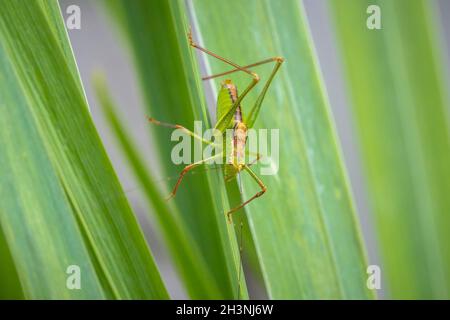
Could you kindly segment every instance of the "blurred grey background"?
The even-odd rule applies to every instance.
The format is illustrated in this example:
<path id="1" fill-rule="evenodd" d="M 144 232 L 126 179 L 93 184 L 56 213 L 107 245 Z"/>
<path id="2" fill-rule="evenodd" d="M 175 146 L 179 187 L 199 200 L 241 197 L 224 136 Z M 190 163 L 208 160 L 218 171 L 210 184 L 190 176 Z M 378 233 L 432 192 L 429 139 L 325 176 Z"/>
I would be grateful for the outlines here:
<path id="1" fill-rule="evenodd" d="M 100 70 L 106 74 L 109 86 L 118 104 L 122 107 L 123 117 L 142 152 L 148 160 L 148 164 L 159 180 L 165 178 L 157 174 L 158 166 L 152 154 L 152 143 L 148 137 L 147 125 L 142 108 L 143 104 L 139 84 L 135 75 L 130 55 L 117 30 L 101 7 L 97 0 L 59 0 L 63 16 L 67 17 L 66 8 L 73 4 L 81 7 L 81 30 L 69 30 L 69 35 L 91 110 L 93 119 L 128 198 L 138 216 L 170 294 L 173 299 L 186 299 L 187 296 L 171 264 L 168 256 L 160 240 L 161 238 L 151 218 L 150 209 L 140 195 L 132 176 L 126 165 L 104 120 L 92 88 L 91 77 L 94 70 Z M 303 0 L 317 52 L 323 77 L 329 98 L 353 192 L 365 242 L 368 252 L 369 264 L 382 265 L 378 253 L 371 215 L 368 205 L 363 173 L 360 162 L 350 109 L 334 35 L 333 26 L 327 10 L 327 0 Z M 449 61 L 450 43 L 450 0 L 429 0 L 439 13 L 440 19 L 437 23 L 443 30 L 441 42 L 446 51 L 446 57 Z M 259 284 L 251 283 L 249 288 L 252 298 L 266 298 Z M 383 289 L 378 292 L 380 298 L 384 298 Z M 447 75 L 450 74 L 447 63 Z"/>

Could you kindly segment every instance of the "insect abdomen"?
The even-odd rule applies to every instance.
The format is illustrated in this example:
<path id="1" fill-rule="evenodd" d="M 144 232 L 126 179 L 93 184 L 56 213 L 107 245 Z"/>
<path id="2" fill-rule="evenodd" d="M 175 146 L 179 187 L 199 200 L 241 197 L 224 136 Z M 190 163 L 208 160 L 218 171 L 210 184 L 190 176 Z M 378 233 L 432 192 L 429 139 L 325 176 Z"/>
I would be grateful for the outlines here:
<path id="1" fill-rule="evenodd" d="M 240 165 L 245 163 L 245 151 L 247 136 L 247 126 L 242 122 L 236 122 L 236 123 L 233 134 L 233 153 L 235 164 Z"/>

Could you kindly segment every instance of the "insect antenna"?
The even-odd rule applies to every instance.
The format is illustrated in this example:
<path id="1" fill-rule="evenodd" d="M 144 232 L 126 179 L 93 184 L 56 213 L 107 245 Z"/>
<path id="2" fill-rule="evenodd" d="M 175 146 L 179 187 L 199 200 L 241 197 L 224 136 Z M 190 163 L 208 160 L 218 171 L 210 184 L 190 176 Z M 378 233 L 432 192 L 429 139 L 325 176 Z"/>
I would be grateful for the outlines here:
<path id="1" fill-rule="evenodd" d="M 242 215 L 239 220 L 240 220 L 240 230 L 238 236 L 239 234 L 239 256 L 238 273 L 238 277 L 237 296 L 237 300 L 241 299 L 240 298 L 240 293 L 242 265 L 242 261 L 243 243 L 243 215 Z M 240 194 L 240 195 L 242 199 L 243 193 L 242 184 L 242 180 L 239 171 L 238 176 L 238 182 Z"/>
<path id="2" fill-rule="evenodd" d="M 242 217 L 240 222 L 240 226 L 239 253 L 239 258 L 238 275 L 237 300 L 241 299 L 240 298 L 240 293 L 241 277 L 242 261 L 243 243 L 243 224 Z"/>

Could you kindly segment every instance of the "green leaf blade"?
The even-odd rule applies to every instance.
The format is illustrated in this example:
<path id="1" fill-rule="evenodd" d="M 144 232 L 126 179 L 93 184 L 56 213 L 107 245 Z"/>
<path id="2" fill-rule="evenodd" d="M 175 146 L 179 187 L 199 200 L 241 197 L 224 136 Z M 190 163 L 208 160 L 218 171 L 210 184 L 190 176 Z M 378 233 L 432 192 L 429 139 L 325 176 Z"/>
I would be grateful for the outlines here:
<path id="1" fill-rule="evenodd" d="M 209 121 L 193 51 L 189 47 L 187 39 L 188 26 L 184 1 L 106 1 L 105 5 L 119 22 L 128 39 L 139 75 L 146 104 L 146 114 L 142 113 L 144 121 L 147 115 L 161 121 L 183 125 L 193 131 L 194 120 L 203 120 L 203 131 Z M 225 212 L 229 209 L 228 200 L 221 177 L 221 173 L 201 173 L 184 180 L 174 200 L 177 208 L 175 215 L 179 223 L 196 243 L 192 245 L 198 247 L 214 277 L 212 286 L 221 289 L 218 293 L 206 297 L 215 299 L 222 298 L 230 299 L 237 298 L 239 254 L 233 228 L 226 223 Z M 173 164 L 171 158 L 172 146 L 169 130 L 159 127 L 154 128 L 149 124 L 151 136 L 156 141 L 158 155 L 164 176 L 177 176 L 183 168 Z M 248 297 L 244 280 L 240 286 L 240 298 Z M 198 291 L 198 288 L 190 288 L 190 293 Z M 155 32 L 155 30 L 164 30 L 164 32 Z M 170 185 L 167 190 L 174 186 Z"/>
<path id="2" fill-rule="evenodd" d="M 122 197 L 111 198 L 112 194 L 123 192 L 107 157 L 91 119 L 73 61 L 67 62 L 70 46 L 66 37 L 60 33 L 62 21 L 60 16 L 48 12 L 41 2 L 30 2 L 4 1 L 0 15 L 0 36 L 2 40 L 1 62 L 2 74 L 14 75 L 1 89 L 3 95 L 11 97 L 2 108 L 2 121 L 12 120 L 2 125 L 2 137 L 11 148 L 8 158 L 2 158 L 9 170 L 10 187 L 1 198 L 6 199 L 2 225 L 7 240 L 27 297 L 36 298 L 98 298 L 110 297 L 126 299 L 135 298 L 164 298 L 168 297 L 141 231 L 127 201 Z M 78 265 L 82 268 L 85 290 L 69 290 L 65 285 L 67 275 L 65 267 L 68 263 Z M 20 243 L 16 245 L 11 230 L 20 230 L 23 235 Z M 24 155 L 32 159 L 28 164 L 13 160 Z M 53 6 L 52 13 L 57 11 L 57 1 L 52 1 L 47 4 Z M 33 266 L 35 271 L 26 271 Z M 30 170 L 33 174 L 23 175 Z"/>
<path id="3" fill-rule="evenodd" d="M 286 59 L 268 92 L 255 128 L 279 128 L 280 142 L 280 159 L 279 170 L 276 175 L 261 177 L 268 188 L 267 194 L 248 205 L 248 217 L 269 297 L 277 299 L 320 298 L 369 298 L 373 297 L 366 287 L 366 263 L 350 193 L 336 139 L 315 56 L 303 10 L 298 1 L 236 1 L 220 2 L 194 1 L 193 4 L 205 47 L 241 65 L 245 65 L 274 56 L 281 56 Z M 257 191 L 252 180 L 244 180 L 246 199 Z M 223 64 L 208 58 L 213 74 L 227 70 Z M 257 98 L 254 93 L 243 101 L 244 119 L 249 106 Z M 269 75 L 270 67 L 254 69 L 263 79 Z M 245 77 L 235 76 L 240 88 L 245 88 Z"/>
<path id="4" fill-rule="evenodd" d="M 448 298 L 450 290 L 450 240 L 448 235 L 450 203 L 448 199 L 450 175 L 448 164 L 450 160 L 450 147 L 448 113 L 449 103 L 445 97 L 446 83 L 441 70 L 436 27 L 433 22 L 436 18 L 432 11 L 432 6 L 438 4 L 433 1 L 331 1 L 331 7 L 341 45 L 341 50 L 349 86 L 367 179 L 370 198 L 380 242 L 380 249 L 390 297 L 397 299 L 421 299 Z M 372 4 L 381 7 L 382 30 L 369 30 L 366 26 L 366 10 Z"/>
<path id="5" fill-rule="evenodd" d="M 171 251 L 179 272 L 186 285 L 187 290 L 190 296 L 194 299 L 202 299 L 221 296 L 220 290 L 216 287 L 210 270 L 201 255 L 198 247 L 190 236 L 174 217 L 173 211 L 175 210 L 168 205 L 146 168 L 145 163 L 120 120 L 110 94 L 107 89 L 106 84 L 106 80 L 100 75 L 96 75 L 95 80 L 95 85 L 98 98 L 110 125 L 130 165 L 137 180 L 146 194 L 151 206 L 154 208 L 158 221 L 163 231 L 166 242 Z"/>
<path id="6" fill-rule="evenodd" d="M 77 245 L 83 242 L 70 208 L 66 202 L 64 192 L 56 177 L 56 173 L 49 165 L 49 161 L 30 114 L 28 103 L 24 100 L 16 77 L 12 76 L 7 79 L 4 75 L 12 75 L 14 71 L 8 62 L 2 47 L 0 64 L 1 68 L 0 87 L 9 89 L 2 92 L 0 135 L 3 147 L 0 161 L 2 173 L 1 190 L 2 229 L 13 256 L 16 268 L 26 297 L 43 299 L 56 298 L 102 298 L 103 294 L 94 270 L 90 262 L 86 247 Z M 87 281 L 85 289 L 87 293 L 76 291 L 71 291 L 66 288 L 67 266 L 78 263 L 83 271 L 83 278 Z M 60 223 L 66 228 L 53 228 L 51 221 Z M 58 286 L 50 286 L 52 282 L 58 283 Z M 46 250 L 52 254 L 45 254 Z M 87 262 L 83 266 L 80 262 Z"/>

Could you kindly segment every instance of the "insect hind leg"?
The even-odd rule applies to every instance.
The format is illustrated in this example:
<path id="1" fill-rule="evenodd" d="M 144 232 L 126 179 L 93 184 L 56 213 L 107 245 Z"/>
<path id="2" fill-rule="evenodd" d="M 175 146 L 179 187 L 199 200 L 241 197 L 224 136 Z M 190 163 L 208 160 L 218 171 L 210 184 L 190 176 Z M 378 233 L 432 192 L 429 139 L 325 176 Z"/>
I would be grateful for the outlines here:
<path id="1" fill-rule="evenodd" d="M 228 222 L 231 223 L 231 215 L 237 211 L 242 208 L 255 199 L 258 198 L 264 194 L 267 190 L 267 188 L 258 176 L 250 169 L 248 165 L 245 165 L 244 168 L 250 175 L 258 184 L 261 189 L 262 190 L 258 192 L 253 196 L 249 199 L 238 206 L 234 208 L 227 212 L 227 214 Z"/>

